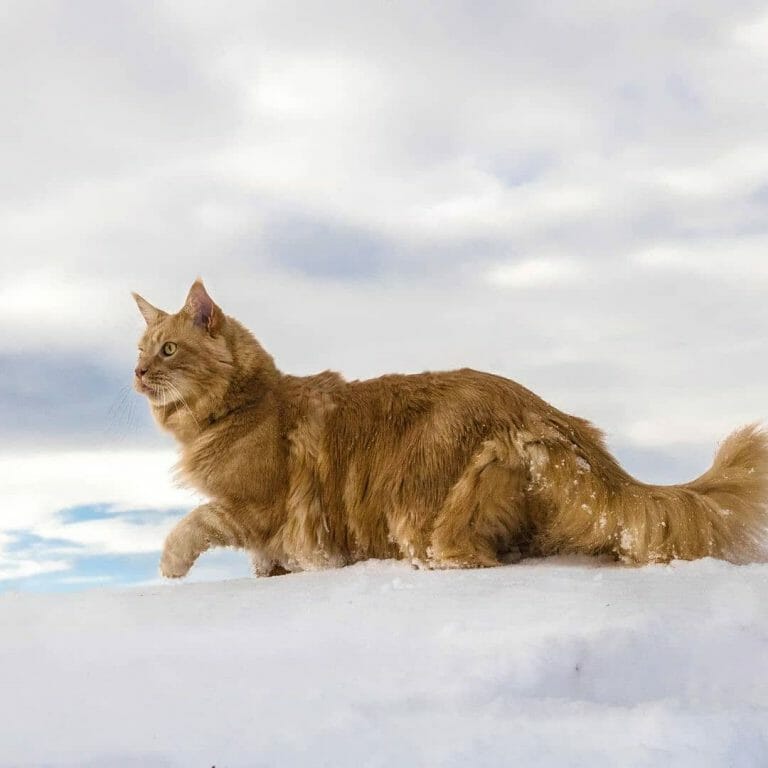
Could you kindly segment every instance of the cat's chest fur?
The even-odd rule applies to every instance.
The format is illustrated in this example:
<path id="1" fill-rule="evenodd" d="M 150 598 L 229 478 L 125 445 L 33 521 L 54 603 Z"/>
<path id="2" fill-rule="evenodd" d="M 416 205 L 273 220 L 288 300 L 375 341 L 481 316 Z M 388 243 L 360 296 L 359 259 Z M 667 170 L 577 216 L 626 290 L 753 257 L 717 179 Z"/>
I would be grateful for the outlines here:
<path id="1" fill-rule="evenodd" d="M 273 412 L 264 414 L 247 414 L 210 427 L 191 440 L 182 445 L 178 470 L 184 482 L 211 499 L 229 500 L 272 507 L 277 503 L 285 485 L 285 453 L 282 449 L 277 415 Z"/>

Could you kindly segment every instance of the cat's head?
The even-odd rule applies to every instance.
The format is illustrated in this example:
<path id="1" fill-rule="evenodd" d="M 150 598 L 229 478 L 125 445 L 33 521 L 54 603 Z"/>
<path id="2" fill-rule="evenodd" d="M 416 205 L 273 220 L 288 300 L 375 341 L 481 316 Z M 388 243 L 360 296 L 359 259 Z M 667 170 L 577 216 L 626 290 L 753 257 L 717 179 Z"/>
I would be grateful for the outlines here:
<path id="1" fill-rule="evenodd" d="M 139 352 L 134 375 L 134 388 L 149 399 L 154 411 L 168 410 L 189 415 L 195 420 L 208 417 L 226 405 L 226 399 L 232 397 L 233 382 L 242 382 L 261 367 L 272 366 L 272 361 L 249 332 L 233 319 L 225 315 L 210 297 L 201 281 L 197 280 L 192 286 L 182 309 L 173 315 L 155 307 L 136 293 L 132 294 L 147 325 L 138 346 Z"/>

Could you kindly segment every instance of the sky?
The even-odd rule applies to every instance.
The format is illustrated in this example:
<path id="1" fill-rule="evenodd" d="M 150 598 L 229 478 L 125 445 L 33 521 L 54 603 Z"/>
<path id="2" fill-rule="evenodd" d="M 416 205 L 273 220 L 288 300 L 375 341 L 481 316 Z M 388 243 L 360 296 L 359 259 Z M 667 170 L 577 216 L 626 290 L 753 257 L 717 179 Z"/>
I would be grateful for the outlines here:
<path id="1" fill-rule="evenodd" d="M 606 431 L 610 446 L 632 473 L 649 482 L 683 482 L 705 471 L 717 444 L 732 428 L 768 416 L 766 345 L 768 309 L 768 13 L 759 2 L 365 2 L 155 2 L 9 0 L 0 27 L 0 302 L 0 589 L 60 590 L 154 582 L 162 539 L 175 521 L 199 500 L 171 482 L 175 445 L 152 425 L 145 402 L 129 388 L 142 321 L 129 294 L 133 289 L 166 310 L 178 310 L 192 281 L 201 275 L 217 303 L 251 328 L 284 371 L 302 375 L 331 367 L 351 378 L 469 366 L 510 376 L 566 411 L 591 419 Z M 249 573 L 244 553 L 208 553 L 192 572 L 200 579 Z"/>

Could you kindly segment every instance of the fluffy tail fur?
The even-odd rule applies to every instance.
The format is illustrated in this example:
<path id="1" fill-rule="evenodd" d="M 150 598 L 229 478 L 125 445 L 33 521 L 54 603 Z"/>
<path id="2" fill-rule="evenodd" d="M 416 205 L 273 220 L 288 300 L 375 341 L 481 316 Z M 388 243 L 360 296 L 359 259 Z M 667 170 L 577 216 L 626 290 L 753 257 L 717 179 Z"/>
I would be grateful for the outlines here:
<path id="1" fill-rule="evenodd" d="M 563 450 L 562 446 L 547 446 L 548 459 L 536 484 L 548 509 L 547 524 L 540 532 L 540 548 L 546 552 L 612 553 L 624 561 L 633 563 L 664 562 L 675 558 L 687 560 L 710 556 L 740 563 L 765 559 L 768 553 L 768 433 L 755 424 L 736 431 L 723 442 L 710 469 L 698 479 L 682 485 L 656 486 L 641 483 L 625 473 L 604 449 L 585 451 Z"/>

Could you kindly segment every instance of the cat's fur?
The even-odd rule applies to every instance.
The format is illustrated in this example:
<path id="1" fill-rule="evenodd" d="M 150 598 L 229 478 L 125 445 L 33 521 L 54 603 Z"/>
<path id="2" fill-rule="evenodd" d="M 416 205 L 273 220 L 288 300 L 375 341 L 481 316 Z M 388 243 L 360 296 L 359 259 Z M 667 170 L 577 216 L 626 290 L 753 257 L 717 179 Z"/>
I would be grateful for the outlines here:
<path id="1" fill-rule="evenodd" d="M 248 330 L 218 309 L 199 280 L 192 286 L 183 310 L 169 315 L 134 295 L 148 326 L 141 342 L 135 387 L 148 396 L 155 420 L 178 439 L 181 451 L 180 472 L 184 481 L 211 499 L 182 519 L 166 539 L 160 570 L 168 577 L 183 577 L 201 553 L 213 545 L 250 549 L 257 574 L 343 565 L 367 558 L 405 558 L 419 565 L 438 568 L 494 566 L 520 552 L 608 554 L 633 564 L 712 556 L 742 563 L 762 556 L 768 517 L 768 435 L 756 426 L 741 428 L 721 445 L 711 469 L 692 483 L 666 487 L 643 484 L 626 473 L 606 449 L 601 433 L 585 420 L 562 413 L 511 379 L 472 370 L 388 376 L 350 383 L 331 371 L 304 378 L 283 374 Z M 169 357 L 161 351 L 168 341 L 177 346 Z"/>

